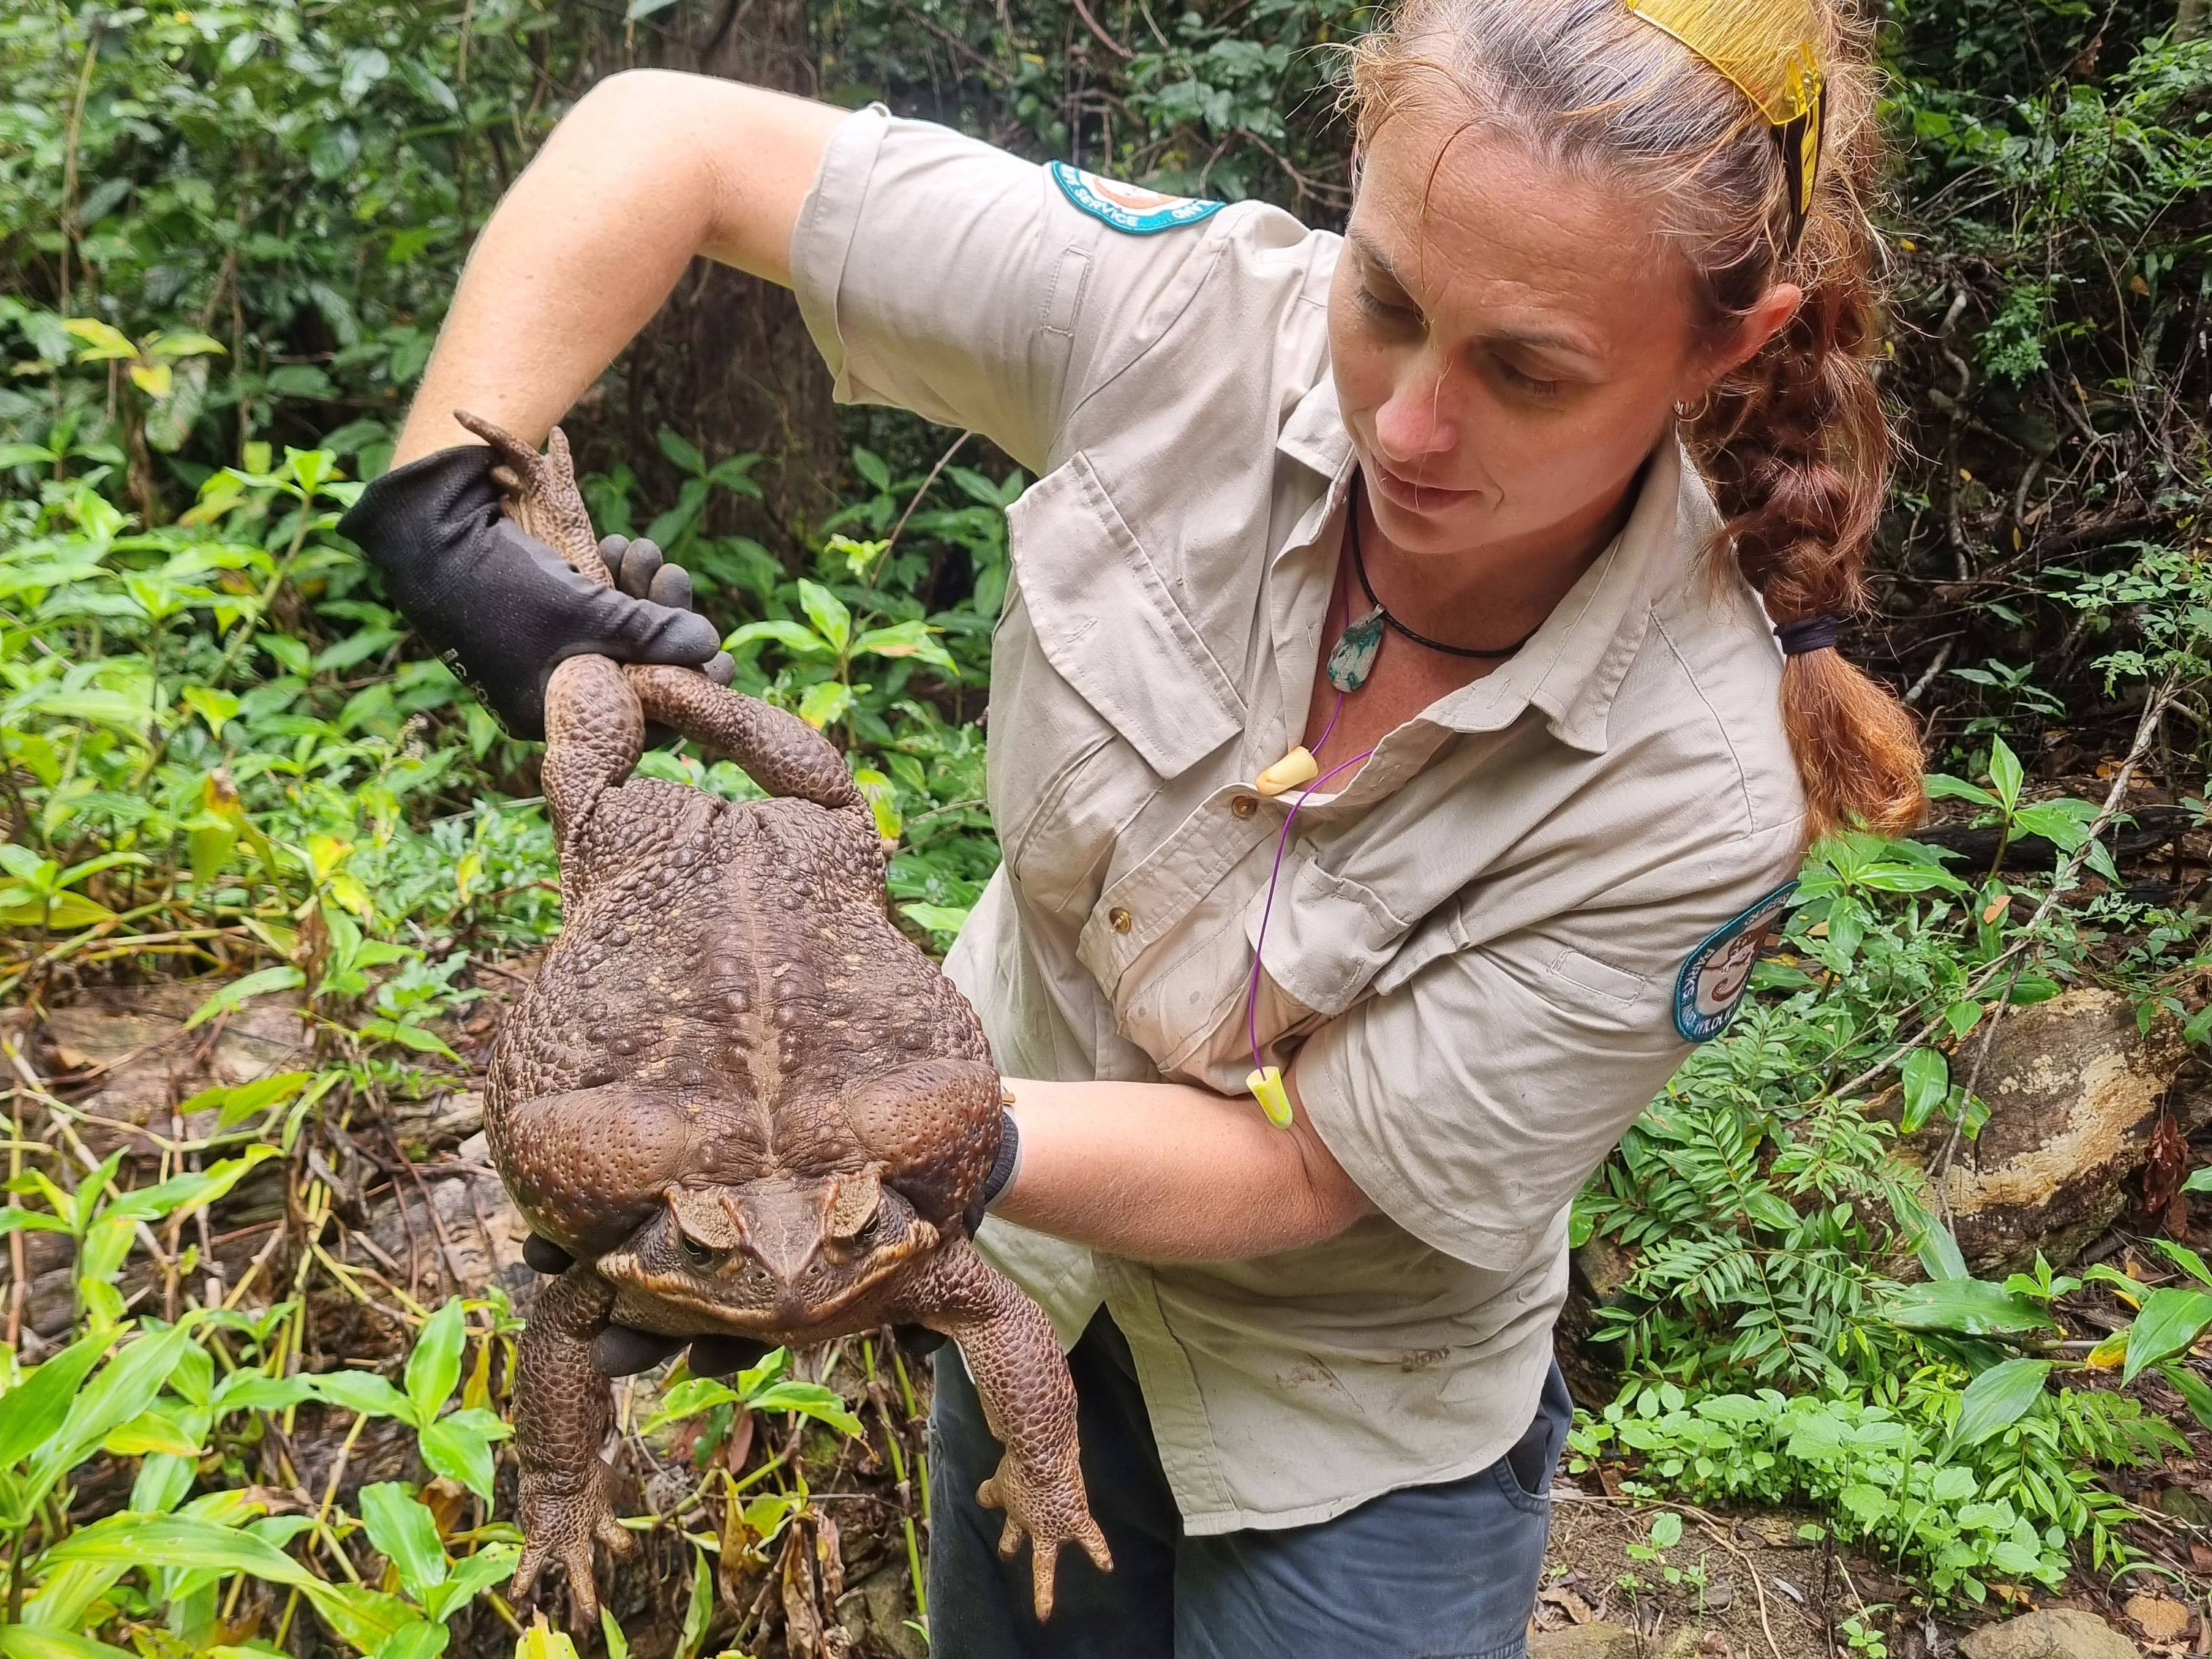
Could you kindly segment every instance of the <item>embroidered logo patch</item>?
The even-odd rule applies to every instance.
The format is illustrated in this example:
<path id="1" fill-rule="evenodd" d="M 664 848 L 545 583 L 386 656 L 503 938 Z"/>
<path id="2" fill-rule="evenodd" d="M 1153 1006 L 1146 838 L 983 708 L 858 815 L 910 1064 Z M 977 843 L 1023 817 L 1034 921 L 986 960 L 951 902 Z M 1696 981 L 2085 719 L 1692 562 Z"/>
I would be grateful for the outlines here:
<path id="1" fill-rule="evenodd" d="M 1794 879 L 1765 896 L 1707 938 L 1686 959 L 1677 979 L 1674 1021 L 1680 1035 L 1690 1042 L 1702 1042 L 1718 1036 L 1728 1025 L 1745 991 L 1759 949 L 1786 908 L 1798 884 Z"/>
<path id="2" fill-rule="evenodd" d="M 1223 202 L 1170 196 L 1127 183 L 1108 179 L 1058 161 L 1049 165 L 1050 174 L 1067 199 L 1080 210 L 1127 234 L 1151 234 L 1200 222 L 1222 209 Z"/>

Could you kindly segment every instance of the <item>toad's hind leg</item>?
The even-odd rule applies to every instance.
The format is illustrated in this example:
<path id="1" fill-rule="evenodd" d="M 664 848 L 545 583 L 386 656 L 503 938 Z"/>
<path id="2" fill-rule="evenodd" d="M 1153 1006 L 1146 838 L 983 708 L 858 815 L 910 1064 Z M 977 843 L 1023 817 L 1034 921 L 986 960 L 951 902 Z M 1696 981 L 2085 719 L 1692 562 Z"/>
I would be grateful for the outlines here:
<path id="1" fill-rule="evenodd" d="M 1000 1552 L 1010 1559 L 1027 1537 L 1032 1547 L 1033 1603 L 1039 1620 L 1049 1618 L 1054 1603 L 1056 1560 L 1062 1543 L 1075 1541 L 1101 1570 L 1111 1570 L 1111 1558 L 1104 1535 L 1089 1510 L 1079 1460 L 1074 1386 L 1056 1335 L 1043 1311 L 961 1238 L 939 1252 L 908 1293 L 910 1311 L 898 1314 L 899 1322 L 918 1322 L 949 1335 L 958 1344 L 976 1387 L 989 1431 L 1006 1448 L 998 1470 L 978 1491 L 978 1502 L 1006 1513 Z"/>
<path id="2" fill-rule="evenodd" d="M 598 1617 L 598 1600 L 592 1564 L 595 1541 L 619 1557 L 633 1553 L 635 1542 L 616 1520 L 605 1489 L 610 1472 L 599 1452 L 612 1419 L 609 1383 L 592 1366 L 589 1344 L 606 1326 L 613 1297 L 611 1285 L 581 1264 L 538 1290 L 520 1342 L 514 1399 L 521 1516 L 526 1544 L 514 1580 L 513 1595 L 527 1596 L 548 1561 L 565 1567 L 575 1608 L 587 1622 Z"/>
<path id="3" fill-rule="evenodd" d="M 704 747 L 728 755 L 771 795 L 797 797 L 832 810 L 857 809 L 866 817 L 865 803 L 842 757 L 819 732 L 793 714 L 714 684 L 698 672 L 672 667 L 631 665 L 623 671 L 643 705 L 646 714 Z"/>

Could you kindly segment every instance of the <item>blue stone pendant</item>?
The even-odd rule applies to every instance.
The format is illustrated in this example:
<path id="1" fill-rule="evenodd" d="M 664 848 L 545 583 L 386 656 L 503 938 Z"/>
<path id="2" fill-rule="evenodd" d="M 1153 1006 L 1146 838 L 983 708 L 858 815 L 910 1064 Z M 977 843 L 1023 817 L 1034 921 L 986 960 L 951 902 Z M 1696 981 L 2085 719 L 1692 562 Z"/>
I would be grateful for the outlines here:
<path id="1" fill-rule="evenodd" d="M 1357 691 L 1370 676 L 1382 645 L 1385 627 L 1383 610 L 1378 605 L 1366 616 L 1348 624 L 1329 655 L 1326 671 L 1330 684 L 1341 692 Z"/>

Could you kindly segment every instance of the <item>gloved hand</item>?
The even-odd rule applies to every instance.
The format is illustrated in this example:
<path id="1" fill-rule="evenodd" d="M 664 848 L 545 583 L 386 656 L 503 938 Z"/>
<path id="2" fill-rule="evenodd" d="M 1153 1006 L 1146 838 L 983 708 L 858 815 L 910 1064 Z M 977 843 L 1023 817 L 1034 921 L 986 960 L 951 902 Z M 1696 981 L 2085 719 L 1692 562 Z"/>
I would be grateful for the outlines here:
<path id="1" fill-rule="evenodd" d="M 603 543 L 617 586 L 602 587 L 570 568 L 558 555 L 504 518 L 491 471 L 495 458 L 486 446 L 463 445 L 421 458 L 374 481 L 337 526 L 380 571 L 392 601 L 512 737 L 542 739 L 544 690 L 553 668 L 569 656 L 599 653 L 617 660 L 701 668 L 726 684 L 734 672 L 711 623 L 689 610 L 691 583 L 682 568 L 666 564 L 651 543 Z"/>

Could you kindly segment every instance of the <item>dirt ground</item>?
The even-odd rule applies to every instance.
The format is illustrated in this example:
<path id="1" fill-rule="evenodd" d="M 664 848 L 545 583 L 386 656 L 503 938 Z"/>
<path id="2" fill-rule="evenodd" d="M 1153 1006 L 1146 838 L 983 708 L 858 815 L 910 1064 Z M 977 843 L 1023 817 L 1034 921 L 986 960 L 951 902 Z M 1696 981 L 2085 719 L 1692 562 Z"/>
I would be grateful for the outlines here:
<path id="1" fill-rule="evenodd" d="M 1532 1644 L 1532 1659 L 1947 1659 L 1972 1631 L 2036 1607 L 2072 1607 L 2100 1617 L 2144 1653 L 2179 1656 L 2212 1654 L 2212 1625 L 2205 1618 L 2212 1553 L 2199 1542 L 2198 1570 L 2173 1575 L 2138 1571 L 2122 1578 L 2107 1598 L 2095 1593 L 2096 1574 L 2079 1571 L 2063 1596 L 2028 1595 L 2008 1586 L 1984 1608 L 1948 1608 L 1939 1616 L 1873 1563 L 1799 1535 L 1815 1517 L 1777 1510 L 1724 1517 L 1684 1505 L 1668 1505 L 1684 1518 L 1681 1539 L 1660 1563 L 1631 1557 L 1629 1547 L 1646 1543 L 1655 1508 L 1584 1492 L 1564 1474 L 1555 1487 L 1552 1537 Z M 1846 1626 L 1854 1620 L 1883 1645 L 1855 1645 Z M 1674 1567 L 1681 1582 L 1666 1583 L 1664 1566 Z"/>

